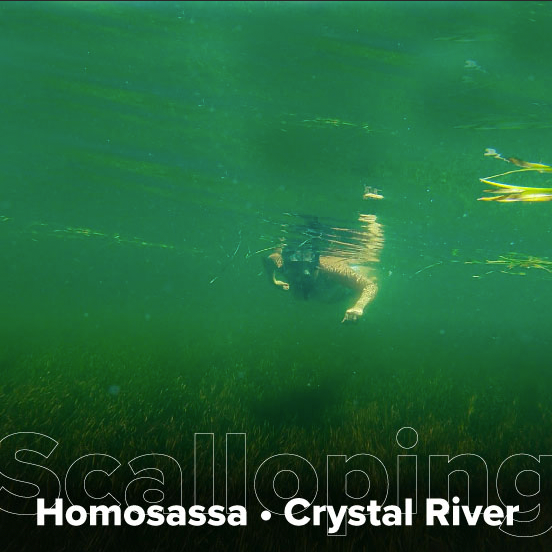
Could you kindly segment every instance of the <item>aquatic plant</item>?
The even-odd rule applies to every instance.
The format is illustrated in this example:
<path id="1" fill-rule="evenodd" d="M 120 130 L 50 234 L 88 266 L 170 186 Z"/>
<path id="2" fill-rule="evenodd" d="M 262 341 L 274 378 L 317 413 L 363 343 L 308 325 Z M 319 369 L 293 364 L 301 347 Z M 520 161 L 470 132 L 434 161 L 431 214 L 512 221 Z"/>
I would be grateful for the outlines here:
<path id="1" fill-rule="evenodd" d="M 393 378 L 379 378 L 377 359 L 353 373 L 338 359 L 327 369 L 312 351 L 289 362 L 271 349 L 250 358 L 243 352 L 224 350 L 222 369 L 216 351 L 209 353 L 189 346 L 177 362 L 158 354 L 104 347 L 61 346 L 17 357 L 1 382 L 0 414 L 2 435 L 23 429 L 39 431 L 56 438 L 60 444 L 47 467 L 63 474 L 76 458 L 91 452 L 108 453 L 123 463 L 141 454 L 153 452 L 166 453 L 176 458 L 187 474 L 194 467 L 193 432 L 215 433 L 215 477 L 225 473 L 225 461 L 221 442 L 226 432 L 247 432 L 249 477 L 260 463 L 273 454 L 285 452 L 301 455 L 311 461 L 319 473 L 324 473 L 325 454 L 373 453 L 388 466 L 394 466 L 401 449 L 393 442 L 396 431 L 407 422 L 418 430 L 420 441 L 413 453 L 420 457 L 420 488 L 425 487 L 423 463 L 429 454 L 479 453 L 494 470 L 505 455 L 521 451 L 541 453 L 552 445 L 549 430 L 552 414 L 549 404 L 535 399 L 530 409 L 538 423 L 523 425 L 529 411 L 521 391 L 494 375 L 480 372 L 475 380 L 442 367 L 436 355 L 435 366 L 425 365 L 416 370 L 398 370 Z M 294 549 L 322 549 L 327 541 L 324 531 L 311 528 L 292 530 L 277 518 L 260 528 L 255 523 L 245 531 L 225 529 L 177 532 L 128 528 L 117 531 L 89 527 L 79 529 L 79 535 L 87 538 L 82 550 L 115 549 L 122 542 L 137 542 L 157 551 L 172 546 L 176 539 L 187 546 L 207 545 L 222 550 L 248 550 L 252 531 L 262 550 L 279 550 L 294 543 Z M 335 550 L 354 550 L 368 543 L 379 550 L 419 549 L 419 543 L 430 538 L 448 550 L 464 550 L 466 541 L 458 539 L 458 532 L 433 530 L 430 535 L 420 519 L 409 531 L 363 529 L 332 543 Z M 38 532 L 29 528 L 28 519 L 15 519 L 12 527 L 5 527 L 6 550 L 24 549 L 37 539 Z M 39 532 L 67 543 L 57 549 L 69 550 L 74 544 L 75 529 L 45 527 Z M 491 547 L 499 545 L 505 537 L 489 528 L 477 527 L 467 539 L 483 539 Z M 123 472 L 113 478 L 112 493 L 123 497 L 129 473 Z M 249 496 L 251 518 L 257 520 L 261 507 Z M 198 476 L 202 481 L 210 478 L 209 464 L 200 464 Z M 230 488 L 239 488 L 240 477 L 232 475 L 228 482 Z M 545 550 L 540 541 L 531 540 L 531 550 Z M 41 471 L 37 483 L 47 483 L 46 471 Z M 191 490 L 187 481 L 184 491 L 189 498 Z M 111 393 L 114 385 L 118 385 L 118 393 Z M 372 485 L 381 483 L 376 475 Z"/>
<path id="2" fill-rule="evenodd" d="M 511 174 L 531 171 L 535 171 L 541 173 L 547 173 L 552 172 L 552 167 L 544 164 L 527 162 L 517 158 L 512 157 L 506 158 L 493 149 L 487 148 L 484 155 L 492 157 L 515 165 L 522 168 L 479 179 L 480 181 L 495 187 L 495 189 L 485 190 L 485 192 L 497 195 L 480 197 L 478 200 L 485 201 L 510 202 L 544 202 L 552 200 L 552 188 L 526 187 L 495 182 L 494 179 Z"/>
<path id="3" fill-rule="evenodd" d="M 552 262 L 545 257 L 542 258 L 535 256 L 516 253 L 510 253 L 506 255 L 501 255 L 496 259 L 487 259 L 483 261 L 473 260 L 465 261 L 465 264 L 480 264 L 495 265 L 501 268 L 500 272 L 509 274 L 526 275 L 525 269 L 537 269 L 552 273 Z M 491 270 L 485 274 L 489 274 L 495 271 Z"/>

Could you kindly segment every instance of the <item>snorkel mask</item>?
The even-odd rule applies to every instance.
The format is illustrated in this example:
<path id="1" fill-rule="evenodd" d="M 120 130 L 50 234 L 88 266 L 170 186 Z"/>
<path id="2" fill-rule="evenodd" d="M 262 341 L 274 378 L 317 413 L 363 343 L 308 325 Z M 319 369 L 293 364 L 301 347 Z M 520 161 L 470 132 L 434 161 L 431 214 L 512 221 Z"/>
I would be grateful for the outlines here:
<path id="1" fill-rule="evenodd" d="M 293 250 L 284 250 L 283 254 L 284 264 L 284 269 L 290 280 L 291 287 L 295 289 L 305 300 L 308 299 L 313 289 L 318 272 L 319 262 L 319 254 L 311 248 L 300 248 Z"/>

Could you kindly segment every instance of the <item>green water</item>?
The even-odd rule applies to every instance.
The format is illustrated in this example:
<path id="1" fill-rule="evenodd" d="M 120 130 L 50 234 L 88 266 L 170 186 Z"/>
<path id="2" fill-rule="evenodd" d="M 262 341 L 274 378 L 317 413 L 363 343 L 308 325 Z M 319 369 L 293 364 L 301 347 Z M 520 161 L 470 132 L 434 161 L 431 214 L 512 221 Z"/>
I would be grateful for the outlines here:
<path id="1" fill-rule="evenodd" d="M 323 473 L 326 455 L 371 452 L 394 466 L 396 432 L 403 426 L 415 427 L 420 437 L 416 451 L 425 470 L 428 454 L 477 453 L 489 460 L 491 481 L 501 461 L 510 453 L 546 454 L 551 451 L 550 345 L 551 275 L 545 262 L 531 268 L 485 264 L 512 253 L 548 260 L 552 225 L 548 203 L 478 203 L 485 187 L 478 179 L 514 168 L 484 155 L 485 147 L 532 162 L 552 163 L 550 4 L 525 2 L 223 3 L 28 3 L 0 5 L 1 134 L 0 163 L 1 320 L 0 381 L 1 436 L 20 431 L 41 432 L 60 441 L 60 451 L 50 466 L 62 475 L 75 458 L 90 451 L 112 454 L 122 462 L 149 452 L 172 454 L 185 466 L 192 462 L 194 432 L 247 432 L 251 477 L 264 458 L 284 451 L 304 455 Z M 271 287 L 262 273 L 261 251 L 275 244 L 289 213 L 318 217 L 354 229 L 360 213 L 375 213 L 384 228 L 385 244 L 378 268 L 379 294 L 357 326 L 339 324 L 351 299 L 301 302 Z M 462 549 L 463 541 L 455 531 L 437 535 L 422 529 L 395 531 L 389 541 L 367 531 L 345 541 L 325 540 L 323 531 L 299 534 L 300 549 L 347 548 L 357 542 L 383 550 Z M 263 542 L 257 521 L 241 535 L 239 549 L 279 550 L 289 545 L 282 533 L 268 531 Z M 486 551 L 502 545 L 546 549 L 550 538 L 508 539 L 490 529 Z M 200 537 L 198 529 L 186 544 L 233 549 L 214 532 Z M 513 182 L 551 187 L 547 174 L 530 173 Z M 109 532 L 95 534 L 86 542 L 96 549 L 114 545 Z M 30 547 L 33 536 L 10 536 L 8 550 Z M 362 201 L 365 184 L 383 191 L 384 201 Z M 68 532 L 53 549 L 70 550 L 81 536 Z M 183 536 L 155 534 L 161 550 Z M 122 496 L 129 473 L 113 484 Z"/>

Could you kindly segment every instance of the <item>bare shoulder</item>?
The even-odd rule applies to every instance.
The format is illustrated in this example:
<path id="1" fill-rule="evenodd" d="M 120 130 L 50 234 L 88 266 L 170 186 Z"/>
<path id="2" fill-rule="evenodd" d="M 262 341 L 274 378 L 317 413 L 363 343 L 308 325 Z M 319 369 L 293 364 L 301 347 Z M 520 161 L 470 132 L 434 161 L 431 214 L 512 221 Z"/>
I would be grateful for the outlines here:
<path id="1" fill-rule="evenodd" d="M 273 263 L 276 267 L 277 268 L 281 268 L 283 265 L 283 259 L 280 251 L 276 250 L 271 254 L 266 257 L 266 259 Z"/>
<path id="2" fill-rule="evenodd" d="M 320 266 L 324 269 L 326 268 L 330 269 L 333 267 L 348 266 L 347 259 L 342 257 L 325 255 L 326 256 L 320 256 L 319 261 Z"/>
<path id="3" fill-rule="evenodd" d="M 374 267 L 367 265 L 360 265 L 356 264 L 349 259 L 343 257 L 333 256 L 320 256 L 320 268 L 329 275 L 334 275 L 338 277 L 350 280 L 354 280 L 356 284 L 366 283 L 369 281 L 375 281 L 376 277 Z"/>

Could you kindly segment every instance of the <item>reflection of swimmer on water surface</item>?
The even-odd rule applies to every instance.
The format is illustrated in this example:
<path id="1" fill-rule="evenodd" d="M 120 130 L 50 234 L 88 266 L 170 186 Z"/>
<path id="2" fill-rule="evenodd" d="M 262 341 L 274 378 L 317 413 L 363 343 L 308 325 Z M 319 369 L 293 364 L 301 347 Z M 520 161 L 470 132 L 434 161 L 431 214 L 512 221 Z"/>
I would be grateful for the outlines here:
<path id="1" fill-rule="evenodd" d="M 383 245 L 383 230 L 374 215 L 361 215 L 359 219 L 362 226 L 361 232 L 355 233 L 355 248 L 341 251 L 336 247 L 322 251 L 320 245 L 321 237 L 311 237 L 298 244 L 288 243 L 280 247 L 276 247 L 271 254 L 263 259 L 266 271 L 272 283 L 283 291 L 293 290 L 300 298 L 309 299 L 318 288 L 328 289 L 328 284 L 339 285 L 357 292 L 357 299 L 353 306 L 347 309 L 342 322 L 356 322 L 364 313 L 366 307 L 375 297 L 378 291 L 377 280 L 373 264 L 379 262 L 379 254 Z M 339 230 L 332 227 L 332 231 Z"/>

